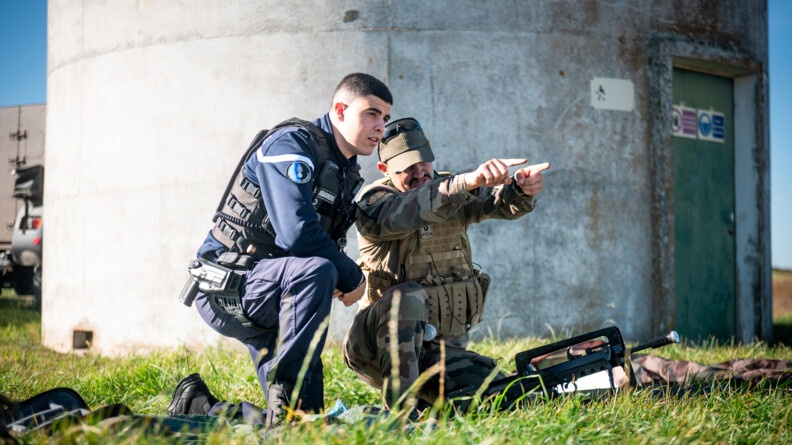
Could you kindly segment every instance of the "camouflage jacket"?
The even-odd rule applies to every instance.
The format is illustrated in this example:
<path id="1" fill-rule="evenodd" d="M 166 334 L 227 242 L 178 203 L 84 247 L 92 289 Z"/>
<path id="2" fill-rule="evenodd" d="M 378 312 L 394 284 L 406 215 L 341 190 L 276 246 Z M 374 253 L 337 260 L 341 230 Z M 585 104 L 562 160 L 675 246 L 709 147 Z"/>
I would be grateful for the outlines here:
<path id="1" fill-rule="evenodd" d="M 753 358 L 749 359 L 735 359 L 712 365 L 680 360 L 670 360 L 654 355 L 648 355 L 636 354 L 631 360 L 636 379 L 638 385 L 661 384 L 675 384 L 687 386 L 697 385 L 710 385 L 712 380 L 721 381 L 731 381 L 735 383 L 758 384 L 763 381 L 772 386 L 783 384 L 788 385 L 792 380 L 792 361 L 776 359 Z"/>
<path id="2" fill-rule="evenodd" d="M 433 182 L 402 193 L 386 178 L 380 179 L 362 190 L 357 201 L 361 209 L 356 225 L 359 236 L 360 265 L 369 276 L 369 285 L 373 275 L 388 277 L 394 285 L 405 281 L 403 271 L 406 258 L 399 258 L 403 244 L 418 236 L 419 231 L 422 227 L 457 219 L 466 230 L 471 225 L 491 218 L 514 220 L 533 210 L 537 197 L 525 195 L 513 185 L 498 186 L 493 188 L 481 187 L 470 192 L 466 191 L 463 175 L 452 175 L 448 173 L 436 173 Z M 360 302 L 361 309 L 373 302 L 368 297 Z"/>

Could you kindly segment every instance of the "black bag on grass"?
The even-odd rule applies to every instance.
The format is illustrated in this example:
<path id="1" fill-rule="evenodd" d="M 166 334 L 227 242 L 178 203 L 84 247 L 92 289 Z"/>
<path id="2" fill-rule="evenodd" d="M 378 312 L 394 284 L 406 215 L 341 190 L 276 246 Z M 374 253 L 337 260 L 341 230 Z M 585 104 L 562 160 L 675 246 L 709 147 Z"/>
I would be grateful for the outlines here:
<path id="1" fill-rule="evenodd" d="M 55 422 L 79 422 L 88 418 L 101 419 L 127 414 L 131 414 L 131 410 L 124 405 L 116 404 L 92 411 L 82 397 L 75 390 L 68 388 L 55 388 L 41 393 L 22 401 L 14 401 L 0 394 L 0 435 L 6 443 L 14 443 L 15 441 L 11 433 L 22 434 L 39 429 L 51 427 Z"/>

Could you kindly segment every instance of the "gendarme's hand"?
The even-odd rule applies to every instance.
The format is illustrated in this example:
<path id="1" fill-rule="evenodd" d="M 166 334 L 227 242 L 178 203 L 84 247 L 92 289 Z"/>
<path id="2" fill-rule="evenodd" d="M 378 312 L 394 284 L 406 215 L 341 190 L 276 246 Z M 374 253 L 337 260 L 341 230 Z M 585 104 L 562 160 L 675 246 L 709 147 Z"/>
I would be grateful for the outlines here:
<path id="1" fill-rule="evenodd" d="M 542 163 L 540 164 L 531 165 L 515 172 L 514 177 L 517 186 L 521 188 L 526 195 L 537 196 L 543 187 L 543 177 L 541 172 L 550 168 L 550 163 Z"/>
<path id="2" fill-rule="evenodd" d="M 348 307 L 357 302 L 362 298 L 365 292 L 365 286 L 362 286 L 348 293 L 343 294 L 337 298 L 341 302 L 347 307 Z"/>
<path id="3" fill-rule="evenodd" d="M 361 299 L 365 293 L 366 287 L 366 280 L 364 275 L 360 283 L 357 288 L 347 293 L 343 293 L 339 290 L 335 289 L 333 293 L 333 298 L 337 298 L 341 302 L 347 307 L 348 307 L 355 303 Z"/>
<path id="4" fill-rule="evenodd" d="M 512 181 L 507 167 L 519 165 L 527 163 L 527 159 L 492 159 L 479 166 L 475 171 L 468 173 L 464 175 L 466 190 L 470 191 L 483 186 L 492 187 L 503 184 L 508 184 Z"/>

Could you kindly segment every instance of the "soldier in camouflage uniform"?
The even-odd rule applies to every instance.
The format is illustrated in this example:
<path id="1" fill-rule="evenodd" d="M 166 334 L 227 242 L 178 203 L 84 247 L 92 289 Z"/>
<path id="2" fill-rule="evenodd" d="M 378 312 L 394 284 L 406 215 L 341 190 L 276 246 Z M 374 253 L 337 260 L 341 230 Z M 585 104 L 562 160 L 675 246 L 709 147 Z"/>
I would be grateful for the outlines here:
<path id="1" fill-rule="evenodd" d="M 368 384 L 382 390 L 383 403 L 393 409 L 407 392 L 430 404 L 452 391 L 467 387 L 477 388 L 487 381 L 503 377 L 493 359 L 467 350 L 469 331 L 481 318 L 490 277 L 474 267 L 467 232 L 469 225 L 493 218 L 514 220 L 532 211 L 543 183 L 541 172 L 550 167 L 547 163 L 523 167 L 510 177 L 508 167 L 527 163 L 527 159 L 492 159 L 471 172 L 457 175 L 435 172 L 432 163 L 434 156 L 420 125 L 415 119 L 407 118 L 389 123 L 378 147 L 379 167 L 385 177 L 364 189 L 357 198 L 361 211 L 356 224 L 359 235 L 360 263 L 367 276 L 367 296 L 359 302 L 360 308 L 346 336 L 343 348 L 346 364 Z"/>

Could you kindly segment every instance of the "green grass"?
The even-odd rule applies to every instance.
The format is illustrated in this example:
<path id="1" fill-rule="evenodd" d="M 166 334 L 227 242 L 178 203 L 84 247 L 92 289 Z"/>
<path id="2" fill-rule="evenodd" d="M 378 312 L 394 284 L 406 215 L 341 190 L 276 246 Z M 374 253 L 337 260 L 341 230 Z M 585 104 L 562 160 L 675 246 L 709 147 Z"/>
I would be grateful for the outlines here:
<path id="1" fill-rule="evenodd" d="M 558 443 L 619 443 L 642 444 L 691 443 L 792 443 L 792 392 L 787 389 L 747 391 L 714 385 L 711 393 L 680 397 L 651 395 L 646 391 L 622 393 L 618 397 L 600 401 L 571 397 L 546 402 L 508 412 L 492 412 L 488 410 L 452 417 L 441 415 L 437 423 L 404 424 L 397 416 L 333 425 L 306 422 L 280 431 L 267 431 L 236 425 L 218 426 L 200 436 L 201 442 L 213 444 L 262 442 L 291 444 L 320 443 L 341 444 L 386 443 L 455 444 Z M 147 416 L 164 416 L 173 389 L 179 379 L 193 372 L 200 372 L 214 393 L 220 398 L 235 401 L 245 400 L 264 405 L 263 397 L 248 356 L 239 349 L 212 348 L 202 351 L 182 349 L 119 358 L 56 353 L 40 346 L 40 317 L 23 299 L 0 297 L 0 392 L 13 399 L 23 399 L 53 387 L 72 387 L 94 408 L 116 403 L 124 404 L 137 414 Z M 171 443 L 188 442 L 196 436 L 163 434 L 155 425 L 138 426 L 126 421 L 113 428 L 104 424 L 80 425 L 55 429 L 50 436 L 34 433 L 23 436 L 24 443 Z M 338 345 L 330 345 L 324 350 L 326 403 L 328 408 L 339 398 L 349 407 L 379 404 L 379 394 L 361 382 L 344 364 Z M 715 363 L 734 358 L 755 357 L 792 359 L 792 349 L 783 345 L 718 345 L 713 342 L 702 346 L 674 345 L 655 352 L 667 358 Z M 473 349 L 500 359 L 503 369 L 513 369 L 514 353 L 548 342 L 538 339 L 504 341 L 488 340 L 475 344 Z"/>

